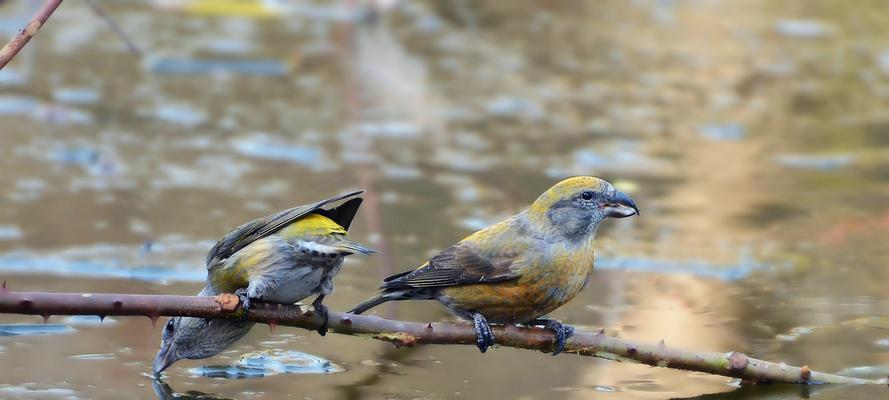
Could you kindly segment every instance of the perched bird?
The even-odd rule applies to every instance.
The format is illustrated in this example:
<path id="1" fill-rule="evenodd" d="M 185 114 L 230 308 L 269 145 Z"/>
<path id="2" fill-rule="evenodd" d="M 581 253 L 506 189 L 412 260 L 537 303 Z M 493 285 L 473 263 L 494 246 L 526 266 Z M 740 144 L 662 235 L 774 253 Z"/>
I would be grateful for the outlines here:
<path id="1" fill-rule="evenodd" d="M 574 329 L 555 320 L 541 318 L 574 298 L 589 282 L 594 265 L 594 238 L 599 224 L 608 217 L 623 218 L 638 214 L 639 210 L 633 200 L 602 179 L 586 176 L 564 179 L 545 192 L 526 210 L 474 233 L 433 257 L 418 268 L 385 278 L 379 294 L 354 307 L 350 312 L 358 314 L 390 300 L 437 300 L 457 316 L 474 322 L 478 347 L 483 353 L 495 342 L 489 323 L 540 325 L 555 332 L 554 354 L 561 352 Z"/>
<path id="2" fill-rule="evenodd" d="M 211 249 L 206 260 L 208 271 L 206 285 L 198 296 L 213 296 L 222 293 L 235 293 L 242 296 L 245 309 L 249 311 L 250 300 L 292 304 L 314 294 L 319 295 L 312 304 L 316 311 L 325 317 L 325 323 L 318 333 L 325 335 L 327 310 L 322 300 L 334 290 L 332 280 L 342 266 L 345 256 L 356 253 L 369 254 L 374 251 L 346 238 L 348 229 L 361 203 L 362 198 L 352 198 L 338 207 L 325 209 L 325 205 L 359 195 L 360 191 L 327 199 L 313 204 L 292 208 L 248 223 L 232 230 Z M 156 375 L 180 359 L 202 359 L 218 354 L 246 334 L 254 324 L 246 320 L 218 320 L 183 317 L 173 317 L 167 323 L 163 331 L 161 347 L 152 366 Z"/>

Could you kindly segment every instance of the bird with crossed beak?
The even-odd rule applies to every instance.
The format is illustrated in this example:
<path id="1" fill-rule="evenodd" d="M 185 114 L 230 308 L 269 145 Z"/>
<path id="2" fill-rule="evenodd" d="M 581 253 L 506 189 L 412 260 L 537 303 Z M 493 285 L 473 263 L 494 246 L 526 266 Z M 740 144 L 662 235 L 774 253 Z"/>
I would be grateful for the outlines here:
<path id="1" fill-rule="evenodd" d="M 198 296 L 213 296 L 223 293 L 235 293 L 241 297 L 247 315 L 252 300 L 286 304 L 292 304 L 312 295 L 318 295 L 312 304 L 315 310 L 325 318 L 325 323 L 317 332 L 325 335 L 327 310 L 322 300 L 333 291 L 333 279 L 339 271 L 346 256 L 357 253 L 370 254 L 374 251 L 347 238 L 347 231 L 362 201 L 358 191 L 282 211 L 276 214 L 255 220 L 234 229 L 224 237 L 210 250 L 206 261 L 208 272 L 206 284 Z M 153 364 L 154 374 L 158 375 L 176 361 L 182 359 L 201 359 L 217 355 L 248 333 L 254 323 L 246 320 L 226 320 L 180 317 L 174 317 L 167 322 L 162 333 L 161 347 Z M 323 208 L 329 204 L 351 198 L 340 206 L 332 208 Z"/>
<path id="2" fill-rule="evenodd" d="M 473 322 L 477 338 L 476 345 L 483 353 L 496 342 L 489 323 L 541 326 L 554 332 L 554 355 L 564 350 L 566 339 L 572 335 L 573 328 L 543 317 L 567 303 L 583 290 L 590 280 L 594 265 L 594 238 L 601 223 L 608 218 L 624 218 L 639 214 L 639 209 L 631 198 L 606 181 L 595 177 L 579 176 L 561 181 L 542 194 L 530 207 L 511 217 L 476 232 L 434 256 L 417 268 L 388 277 L 383 282 L 380 293 L 356 306 L 350 312 L 360 314 L 382 303 L 395 300 L 437 300 L 455 315 Z"/>

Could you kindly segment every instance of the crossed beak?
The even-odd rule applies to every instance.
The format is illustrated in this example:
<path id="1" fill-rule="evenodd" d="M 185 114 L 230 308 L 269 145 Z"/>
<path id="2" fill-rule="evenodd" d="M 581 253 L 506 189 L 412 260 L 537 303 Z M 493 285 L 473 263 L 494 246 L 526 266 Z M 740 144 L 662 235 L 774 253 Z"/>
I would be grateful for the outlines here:
<path id="1" fill-rule="evenodd" d="M 153 371 L 155 376 L 159 377 L 161 372 L 167 368 L 179 359 L 177 355 L 174 347 L 172 343 L 162 347 L 157 354 L 153 364 Z"/>
<path id="2" fill-rule="evenodd" d="M 605 213 L 607 217 L 618 218 L 623 218 L 635 215 L 639 215 L 639 210 L 634 201 L 629 196 L 624 193 L 616 190 L 615 192 L 604 205 Z"/>

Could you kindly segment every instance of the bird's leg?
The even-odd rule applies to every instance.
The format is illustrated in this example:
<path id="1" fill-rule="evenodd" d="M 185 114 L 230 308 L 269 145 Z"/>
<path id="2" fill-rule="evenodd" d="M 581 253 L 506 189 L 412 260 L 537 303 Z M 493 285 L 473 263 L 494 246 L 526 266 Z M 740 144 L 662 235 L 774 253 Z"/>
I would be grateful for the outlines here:
<path id="1" fill-rule="evenodd" d="M 527 323 L 530 325 L 542 326 L 546 329 L 553 331 L 555 336 L 554 343 L 554 348 L 552 354 L 556 355 L 562 352 L 565 348 L 566 340 L 572 336 L 574 332 L 574 328 L 563 324 L 559 321 L 554 319 L 537 319 Z"/>
<path id="2" fill-rule="evenodd" d="M 244 287 L 236 290 L 234 294 L 238 296 L 242 305 L 244 312 L 241 320 L 248 320 L 248 315 L 250 311 L 251 305 L 251 299 L 248 295 L 248 287 Z"/>
<path id="3" fill-rule="evenodd" d="M 484 316 L 475 312 L 471 312 L 469 313 L 472 318 L 476 335 L 476 345 L 482 353 L 485 353 L 489 347 L 495 345 L 495 339 L 490 326 Z"/>
<path id="4" fill-rule="evenodd" d="M 319 327 L 317 331 L 321 336 L 325 336 L 328 329 L 329 315 L 328 310 L 326 306 L 322 304 L 325 294 L 319 294 L 317 298 L 313 301 L 312 305 L 315 312 L 319 314 L 323 319 L 323 323 L 321 327 Z"/>

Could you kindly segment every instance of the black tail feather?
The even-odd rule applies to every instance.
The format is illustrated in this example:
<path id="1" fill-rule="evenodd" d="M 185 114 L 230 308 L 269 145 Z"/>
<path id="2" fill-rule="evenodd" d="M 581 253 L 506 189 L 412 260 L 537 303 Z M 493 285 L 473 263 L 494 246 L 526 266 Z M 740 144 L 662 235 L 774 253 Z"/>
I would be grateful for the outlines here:
<path id="1" fill-rule="evenodd" d="M 347 312 L 354 314 L 361 314 L 372 308 L 389 301 L 410 300 L 431 300 L 436 298 L 436 290 L 428 288 L 418 289 L 414 288 L 405 289 L 385 290 L 357 305 Z"/>
<path id="2" fill-rule="evenodd" d="M 370 298 L 357 305 L 347 312 L 349 313 L 356 314 L 361 314 L 374 307 L 393 299 L 391 298 L 389 293 L 380 293 Z"/>
<path id="3" fill-rule="evenodd" d="M 354 198 L 335 208 L 327 210 L 318 210 L 319 213 L 329 218 L 347 230 L 348 230 L 362 202 L 362 198 Z"/>

